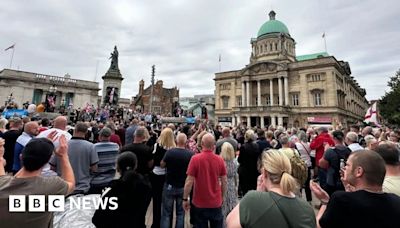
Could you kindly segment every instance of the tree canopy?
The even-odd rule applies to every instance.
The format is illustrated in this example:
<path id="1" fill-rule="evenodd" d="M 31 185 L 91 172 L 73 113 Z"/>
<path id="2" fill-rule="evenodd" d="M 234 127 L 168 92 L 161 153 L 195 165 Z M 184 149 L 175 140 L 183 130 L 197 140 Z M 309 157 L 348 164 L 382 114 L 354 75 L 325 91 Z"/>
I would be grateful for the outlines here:
<path id="1" fill-rule="evenodd" d="M 389 124 L 394 125 L 400 126 L 400 69 L 396 72 L 395 76 L 390 77 L 388 84 L 389 88 L 390 86 L 390 91 L 385 93 L 386 94 L 382 97 L 380 103 L 379 101 L 379 106 L 380 114 Z"/>

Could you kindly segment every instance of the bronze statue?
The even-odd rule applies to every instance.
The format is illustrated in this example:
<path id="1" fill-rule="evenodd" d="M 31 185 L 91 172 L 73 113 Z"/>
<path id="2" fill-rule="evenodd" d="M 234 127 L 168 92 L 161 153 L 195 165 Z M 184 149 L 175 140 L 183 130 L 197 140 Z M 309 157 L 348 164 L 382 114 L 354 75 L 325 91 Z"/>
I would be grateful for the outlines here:
<path id="1" fill-rule="evenodd" d="M 111 54 L 111 57 L 108 59 L 111 59 L 111 64 L 110 69 L 114 69 L 116 70 L 120 69 L 118 67 L 118 58 L 119 52 L 118 54 L 117 45 L 116 47 L 115 45 L 114 50 Z"/>

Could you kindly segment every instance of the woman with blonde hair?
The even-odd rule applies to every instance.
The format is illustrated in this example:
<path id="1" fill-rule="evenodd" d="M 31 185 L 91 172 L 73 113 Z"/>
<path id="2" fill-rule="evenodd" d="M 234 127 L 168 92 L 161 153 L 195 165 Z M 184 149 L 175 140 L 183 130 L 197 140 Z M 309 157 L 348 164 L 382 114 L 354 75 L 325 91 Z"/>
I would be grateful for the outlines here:
<path id="1" fill-rule="evenodd" d="M 8 122 L 8 120 L 4 118 L 1 118 L 0 121 L 0 137 L 7 131 L 6 128 L 6 126 Z"/>
<path id="2" fill-rule="evenodd" d="M 257 183 L 257 191 L 250 191 L 231 212 L 228 216 L 227 221 L 227 227 L 253 227 L 251 228 L 278 227 L 282 228 L 291 227 L 316 227 L 315 214 L 311 206 L 305 201 L 295 196 L 294 192 L 297 191 L 298 185 L 294 177 L 290 176 L 291 170 L 290 162 L 287 156 L 276 150 L 269 150 L 262 153 L 261 168 L 261 174 L 258 178 Z"/>
<path id="3" fill-rule="evenodd" d="M 225 197 L 223 200 L 222 208 L 222 212 L 224 216 L 224 220 L 225 222 L 227 216 L 232 209 L 236 206 L 238 202 L 237 191 L 237 180 L 236 176 L 237 170 L 237 166 L 235 162 L 234 163 L 235 156 L 235 152 L 233 147 L 229 142 L 225 142 L 222 144 L 220 156 L 224 159 L 227 172 L 227 187 Z M 224 227 L 226 227 L 226 224 L 224 224 Z"/>
<path id="4" fill-rule="evenodd" d="M 161 133 L 158 139 L 156 144 L 154 144 L 153 155 L 154 164 L 154 168 L 151 174 L 150 179 L 152 186 L 153 211 L 153 222 L 152 227 L 160 227 L 161 213 L 162 194 L 165 181 L 166 169 L 161 167 L 160 163 L 164 156 L 167 150 L 171 149 L 176 147 L 175 141 L 174 134 L 171 128 L 164 128 Z"/>

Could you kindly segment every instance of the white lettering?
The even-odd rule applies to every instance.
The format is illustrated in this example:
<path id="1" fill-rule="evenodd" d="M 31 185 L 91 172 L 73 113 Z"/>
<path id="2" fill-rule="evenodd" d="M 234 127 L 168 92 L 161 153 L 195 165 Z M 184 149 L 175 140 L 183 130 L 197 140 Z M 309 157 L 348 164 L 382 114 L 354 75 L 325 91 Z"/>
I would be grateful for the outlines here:
<path id="1" fill-rule="evenodd" d="M 118 198 L 116 197 L 110 197 L 109 200 L 109 204 L 113 205 L 111 206 L 109 206 L 109 210 L 114 210 L 118 209 Z"/>

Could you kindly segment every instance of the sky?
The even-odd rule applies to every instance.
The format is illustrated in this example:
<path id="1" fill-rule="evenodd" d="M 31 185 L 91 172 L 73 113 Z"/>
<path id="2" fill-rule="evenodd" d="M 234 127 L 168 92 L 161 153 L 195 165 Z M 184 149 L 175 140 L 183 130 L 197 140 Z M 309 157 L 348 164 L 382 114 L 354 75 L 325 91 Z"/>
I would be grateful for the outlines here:
<path id="1" fill-rule="evenodd" d="M 144 79 L 146 88 L 150 84 L 152 64 L 156 65 L 156 80 L 163 80 L 164 86 L 170 88 L 176 86 L 180 89 L 180 96 L 185 97 L 200 94 L 213 94 L 215 85 L 213 79 L 221 66 L 221 71 L 240 70 L 248 63 L 251 51 L 250 39 L 255 37 L 262 24 L 268 20 L 268 13 L 272 8 L 276 13 L 276 19 L 285 23 L 296 42 L 296 54 L 301 55 L 325 51 L 322 35 L 325 31 L 328 53 L 337 59 L 349 62 L 354 77 L 367 92 L 367 100 L 378 99 L 388 91 L 387 82 L 400 67 L 400 25 L 398 17 L 400 0 L 386 0 L 379 2 L 372 0 L 246 0 L 129 0 L 125 1 L 89 0 L 82 1 L 74 0 L 2 0 L 0 11 L 0 49 L 0 68 L 9 68 L 12 50 L 3 50 L 15 43 L 13 69 L 58 76 L 64 76 L 67 72 L 73 78 L 99 82 L 102 89 L 102 77 L 110 66 L 110 54 L 116 44 L 119 52 L 119 67 L 124 79 L 122 83 L 121 97 L 130 98 L 138 93 L 139 80 Z"/>

